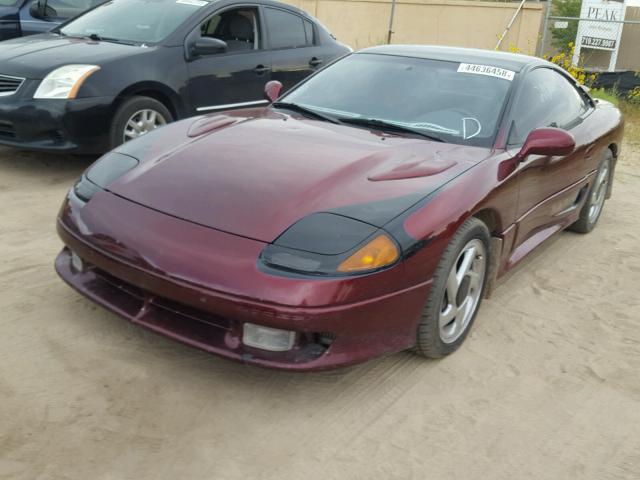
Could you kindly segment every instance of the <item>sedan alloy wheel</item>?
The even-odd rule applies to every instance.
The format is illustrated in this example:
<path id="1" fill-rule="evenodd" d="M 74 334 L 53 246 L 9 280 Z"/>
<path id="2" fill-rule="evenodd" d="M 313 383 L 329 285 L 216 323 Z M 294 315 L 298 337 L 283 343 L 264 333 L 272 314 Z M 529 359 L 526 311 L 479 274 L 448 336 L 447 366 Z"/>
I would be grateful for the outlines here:
<path id="1" fill-rule="evenodd" d="M 126 142 L 144 135 L 149 132 L 167 124 L 167 121 L 161 113 L 151 109 L 143 109 L 133 114 L 126 124 L 123 135 L 123 142 Z"/>

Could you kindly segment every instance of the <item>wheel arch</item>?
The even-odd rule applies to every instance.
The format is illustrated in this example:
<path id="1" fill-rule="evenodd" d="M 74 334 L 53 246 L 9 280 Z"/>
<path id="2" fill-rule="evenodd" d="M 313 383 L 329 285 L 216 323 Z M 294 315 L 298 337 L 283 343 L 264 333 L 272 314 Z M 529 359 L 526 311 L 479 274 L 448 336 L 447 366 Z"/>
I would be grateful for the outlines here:
<path id="1" fill-rule="evenodd" d="M 133 96 L 146 96 L 154 99 L 162 103 L 169 111 L 172 114 L 174 121 L 185 117 L 184 105 L 178 94 L 167 86 L 161 83 L 150 81 L 144 81 L 129 86 L 120 92 L 116 97 L 113 103 L 113 111 L 115 112 L 122 103 Z"/>
<path id="2" fill-rule="evenodd" d="M 619 151 L 619 147 L 617 143 L 611 143 L 608 147 L 612 154 L 613 158 L 611 169 L 612 169 L 610 178 L 607 187 L 606 195 L 605 199 L 609 199 L 612 197 L 613 183 L 614 176 L 618 158 Z"/>
<path id="3" fill-rule="evenodd" d="M 484 298 L 490 298 L 495 288 L 497 281 L 498 273 L 503 252 L 503 239 L 499 235 L 503 230 L 503 222 L 499 212 L 495 209 L 488 207 L 479 210 L 469 217 L 475 218 L 483 222 L 488 228 L 490 235 L 489 256 L 490 260 L 488 266 L 487 277 L 484 294 Z"/>
<path id="4" fill-rule="evenodd" d="M 483 222 L 487 227 L 491 235 L 494 236 L 503 231 L 503 223 L 500 215 L 498 211 L 494 208 L 486 207 L 488 208 L 483 208 L 475 212 L 471 216 L 476 218 Z"/>

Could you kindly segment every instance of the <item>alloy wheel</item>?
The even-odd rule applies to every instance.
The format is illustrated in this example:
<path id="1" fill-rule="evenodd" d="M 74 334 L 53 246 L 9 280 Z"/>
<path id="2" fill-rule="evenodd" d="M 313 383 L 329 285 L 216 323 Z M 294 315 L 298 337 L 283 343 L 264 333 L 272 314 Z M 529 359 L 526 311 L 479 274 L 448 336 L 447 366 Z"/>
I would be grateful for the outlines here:
<path id="1" fill-rule="evenodd" d="M 484 283 L 487 264 L 486 247 L 480 239 L 473 239 L 467 243 L 458 256 L 448 276 L 445 292 L 442 301 L 439 318 L 439 331 L 442 342 L 447 343 L 453 343 L 465 332 L 474 315 L 480 300 Z"/>
<path id="2" fill-rule="evenodd" d="M 167 122 L 163 115 L 156 111 L 151 109 L 143 109 L 133 114 L 127 122 L 123 134 L 123 143 L 139 137 L 166 124 Z"/>

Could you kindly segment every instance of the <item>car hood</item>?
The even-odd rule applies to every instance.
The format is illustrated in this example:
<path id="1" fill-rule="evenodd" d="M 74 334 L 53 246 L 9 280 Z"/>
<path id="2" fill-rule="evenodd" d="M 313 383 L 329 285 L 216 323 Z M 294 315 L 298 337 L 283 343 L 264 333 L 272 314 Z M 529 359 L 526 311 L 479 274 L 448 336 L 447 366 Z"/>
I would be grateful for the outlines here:
<path id="1" fill-rule="evenodd" d="M 141 159 L 140 165 L 120 178 L 108 188 L 113 193 L 137 203 L 185 220 L 256 240 L 271 242 L 296 221 L 314 212 L 333 212 L 381 226 L 424 197 L 489 155 L 489 149 L 461 146 L 387 134 L 360 128 L 332 124 L 266 109 L 261 109 L 187 120 L 166 127 L 121 147 L 116 151 Z"/>
<path id="2" fill-rule="evenodd" d="M 137 54 L 144 54 L 148 49 L 137 46 L 119 44 L 94 40 L 64 37 L 54 34 L 41 34 L 12 39 L 0 43 L 0 74 L 16 76 L 34 79 L 41 79 L 54 69 L 69 64 L 101 64 L 116 59 Z"/>

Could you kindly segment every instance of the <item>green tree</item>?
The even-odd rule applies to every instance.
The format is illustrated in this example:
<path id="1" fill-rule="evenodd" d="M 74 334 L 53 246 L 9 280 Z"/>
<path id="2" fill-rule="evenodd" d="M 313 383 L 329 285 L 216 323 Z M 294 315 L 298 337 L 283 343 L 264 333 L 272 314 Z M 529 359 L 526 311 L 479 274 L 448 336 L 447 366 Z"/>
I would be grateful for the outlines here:
<path id="1" fill-rule="evenodd" d="M 578 26 L 578 20 L 568 20 L 568 27 L 563 29 L 557 28 L 551 28 L 552 40 L 552 45 L 561 51 L 566 52 L 570 50 L 569 44 L 576 41 Z M 552 7 L 552 13 L 554 16 L 579 18 L 581 10 L 582 0 L 553 0 Z"/>

